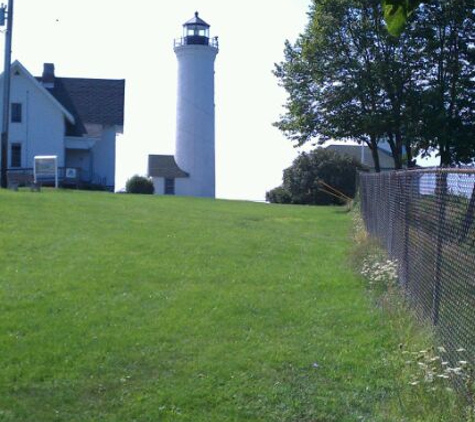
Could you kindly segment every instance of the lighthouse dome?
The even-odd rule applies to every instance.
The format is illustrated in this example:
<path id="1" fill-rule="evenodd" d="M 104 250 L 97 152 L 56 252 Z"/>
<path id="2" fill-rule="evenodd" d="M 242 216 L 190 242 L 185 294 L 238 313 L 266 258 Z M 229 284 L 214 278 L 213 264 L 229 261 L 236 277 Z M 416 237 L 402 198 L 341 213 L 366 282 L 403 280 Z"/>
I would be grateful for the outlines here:
<path id="1" fill-rule="evenodd" d="M 210 45 L 216 47 L 217 40 L 213 39 L 210 43 L 210 36 L 209 31 L 210 25 L 200 18 L 198 12 L 195 12 L 194 17 L 183 24 L 183 36 L 182 40 L 181 45 Z"/>
<path id="2" fill-rule="evenodd" d="M 195 14 L 193 18 L 184 23 L 183 27 L 195 27 L 193 26 L 209 28 L 211 26 L 204 21 L 204 20 L 199 17 L 199 13 L 197 12 L 195 12 Z"/>

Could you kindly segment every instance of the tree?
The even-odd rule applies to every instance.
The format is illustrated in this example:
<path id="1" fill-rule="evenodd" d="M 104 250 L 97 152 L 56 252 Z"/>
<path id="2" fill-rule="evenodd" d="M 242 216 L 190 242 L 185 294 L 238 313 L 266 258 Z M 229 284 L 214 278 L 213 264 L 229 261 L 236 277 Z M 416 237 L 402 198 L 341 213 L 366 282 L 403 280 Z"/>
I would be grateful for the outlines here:
<path id="1" fill-rule="evenodd" d="M 416 55 L 411 57 L 407 64 L 414 74 L 416 94 L 412 96 L 413 124 L 409 134 L 413 139 L 414 148 L 426 154 L 434 150 L 438 151 L 441 166 L 447 166 L 470 163 L 475 159 L 475 116 L 474 112 L 475 100 L 475 50 L 473 42 L 475 34 L 474 14 L 475 2 L 471 0 L 454 1 L 450 0 L 417 1 L 399 0 L 385 0 L 383 5 L 396 14 L 396 8 L 407 10 L 407 16 L 414 14 L 411 42 Z"/>
<path id="2" fill-rule="evenodd" d="M 410 143 L 405 140 L 404 135 L 408 131 L 406 127 L 408 121 L 404 104 L 412 83 L 411 69 L 406 66 L 408 37 L 403 36 L 398 40 L 387 33 L 379 0 L 315 0 L 309 14 L 310 21 L 304 32 L 293 45 L 286 41 L 285 60 L 276 66 L 274 73 L 289 95 L 285 106 L 286 112 L 275 125 L 299 145 L 316 140 L 319 144 L 333 138 L 354 140 L 367 144 L 372 152 L 376 170 L 379 170 L 377 148 L 380 140 L 388 141 L 392 151 L 396 168 L 401 168 L 403 163 L 403 145 L 410 154 Z"/>
<path id="3" fill-rule="evenodd" d="M 421 52 L 417 62 L 411 64 L 416 75 L 417 102 L 414 108 L 418 111 L 414 117 L 417 122 L 413 134 L 417 148 L 423 151 L 438 150 L 441 166 L 449 166 L 472 162 L 475 156 L 475 48 L 473 41 L 475 39 L 474 0 L 439 0 L 424 5 L 418 9 L 417 20 L 413 33 L 415 50 Z"/>
<path id="4" fill-rule="evenodd" d="M 415 10 L 417 2 L 413 3 L 411 23 L 398 39 L 387 34 L 379 0 L 314 0 L 306 29 L 293 45 L 285 42 L 285 60 L 276 66 L 275 74 L 288 94 L 285 113 L 275 125 L 299 145 L 309 142 L 323 143 L 330 139 L 353 139 L 367 144 L 372 151 L 377 171 L 377 146 L 382 139 L 389 142 L 396 170 L 401 168 L 405 157 L 410 166 L 416 154 L 438 151 L 444 166 L 470 163 L 475 157 L 475 46 L 474 12 L 475 0 L 433 0 L 429 3 L 423 3 Z"/>
<path id="5" fill-rule="evenodd" d="M 355 195 L 357 171 L 364 168 L 355 158 L 345 155 L 341 155 L 334 151 L 321 148 L 317 149 L 309 153 L 303 153 L 298 156 L 290 167 L 284 170 L 282 185 L 266 193 L 266 199 L 270 202 L 299 204 L 318 205 L 341 204 L 342 200 L 326 192 L 328 189 L 324 188 L 321 181 L 352 199 Z"/>
<path id="6" fill-rule="evenodd" d="M 383 0 L 382 5 L 384 12 L 384 17 L 390 34 L 394 36 L 400 36 L 406 25 L 408 19 L 415 10 L 423 1 L 417 0 Z"/>

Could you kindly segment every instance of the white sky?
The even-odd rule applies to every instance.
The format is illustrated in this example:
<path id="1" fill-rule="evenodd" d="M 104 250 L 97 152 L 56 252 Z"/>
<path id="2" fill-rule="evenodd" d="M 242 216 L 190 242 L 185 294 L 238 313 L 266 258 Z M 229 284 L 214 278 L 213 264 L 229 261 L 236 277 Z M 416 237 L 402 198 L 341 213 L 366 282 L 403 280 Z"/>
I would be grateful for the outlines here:
<path id="1" fill-rule="evenodd" d="M 221 198 L 258 200 L 264 198 L 265 192 L 281 183 L 282 170 L 290 165 L 297 154 L 291 143 L 272 124 L 281 114 L 286 95 L 273 74 L 274 63 L 282 61 L 285 38 L 293 41 L 305 28 L 310 0 L 243 0 L 239 2 L 220 0 L 127 1 L 123 0 L 15 0 L 12 61 L 18 59 L 34 76 L 41 75 L 44 61 L 54 63 L 57 76 L 126 79 L 125 120 L 124 135 L 118 137 L 117 166 L 117 188 L 123 187 L 127 178 L 135 174 L 146 174 L 147 154 L 173 154 L 175 141 L 176 59 L 173 50 L 173 39 L 181 36 L 183 23 L 193 17 L 195 10 L 211 27 L 211 36 L 219 36 L 220 50 L 216 60 L 216 169 L 217 196 Z"/>

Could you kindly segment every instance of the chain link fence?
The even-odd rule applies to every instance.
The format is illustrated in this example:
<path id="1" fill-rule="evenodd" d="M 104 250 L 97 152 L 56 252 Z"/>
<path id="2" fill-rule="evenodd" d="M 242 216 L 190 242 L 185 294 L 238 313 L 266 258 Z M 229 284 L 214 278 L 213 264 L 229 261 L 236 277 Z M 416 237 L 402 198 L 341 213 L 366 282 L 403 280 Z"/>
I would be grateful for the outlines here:
<path id="1" fill-rule="evenodd" d="M 375 173 L 360 173 L 361 209 L 366 228 L 370 235 L 378 239 L 387 250 L 391 259 L 397 260 L 400 285 L 420 319 L 431 322 L 435 327 L 439 342 L 446 351 L 444 358 L 452 365 L 464 360 L 475 364 L 475 174 L 475 170 L 447 169 Z"/>

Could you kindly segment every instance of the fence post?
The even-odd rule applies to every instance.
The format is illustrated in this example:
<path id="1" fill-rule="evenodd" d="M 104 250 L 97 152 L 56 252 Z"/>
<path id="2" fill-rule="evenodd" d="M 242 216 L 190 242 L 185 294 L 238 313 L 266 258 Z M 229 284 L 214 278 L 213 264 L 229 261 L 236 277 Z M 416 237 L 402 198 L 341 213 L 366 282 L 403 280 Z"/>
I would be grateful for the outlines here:
<path id="1" fill-rule="evenodd" d="M 444 234 L 446 211 L 447 179 L 448 175 L 446 171 L 440 171 L 436 177 L 436 202 L 438 210 L 438 217 L 439 225 L 437 231 L 437 237 L 435 261 L 434 283 L 433 290 L 432 317 L 432 321 L 434 325 L 438 325 L 439 319 L 441 288 L 441 277 L 443 252 Z"/>
<path id="2" fill-rule="evenodd" d="M 400 197 L 399 199 L 402 206 L 402 216 L 404 223 L 403 246 L 401 267 L 402 273 L 402 286 L 405 292 L 408 288 L 409 280 L 409 249 L 410 233 L 409 229 L 410 227 L 409 220 L 410 200 L 412 197 L 412 181 L 409 173 L 407 171 L 399 178 L 400 186 Z"/>

